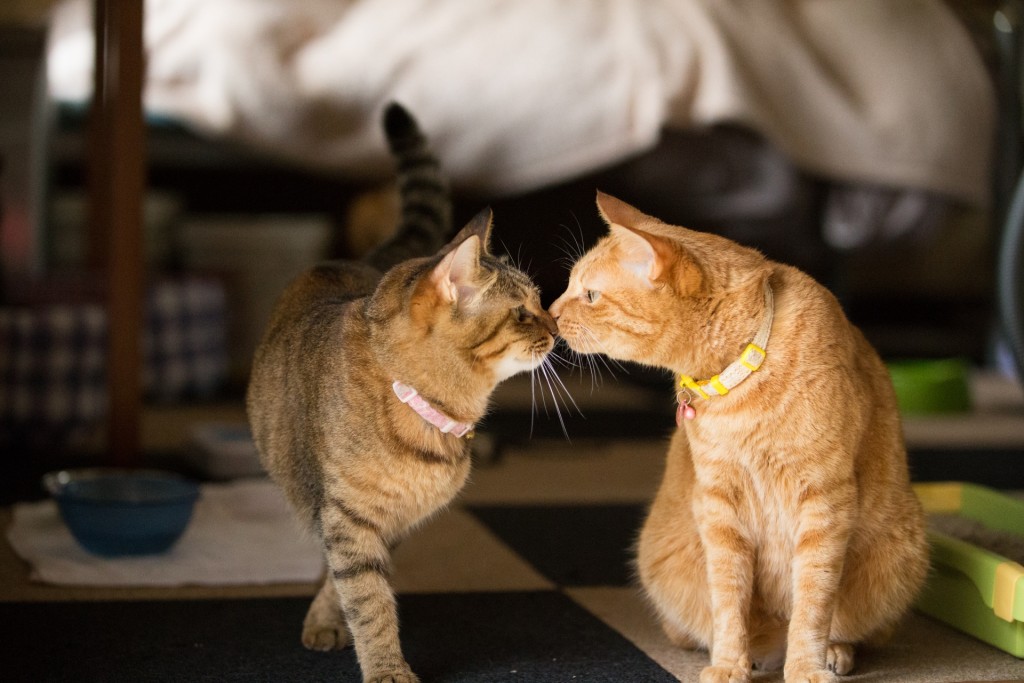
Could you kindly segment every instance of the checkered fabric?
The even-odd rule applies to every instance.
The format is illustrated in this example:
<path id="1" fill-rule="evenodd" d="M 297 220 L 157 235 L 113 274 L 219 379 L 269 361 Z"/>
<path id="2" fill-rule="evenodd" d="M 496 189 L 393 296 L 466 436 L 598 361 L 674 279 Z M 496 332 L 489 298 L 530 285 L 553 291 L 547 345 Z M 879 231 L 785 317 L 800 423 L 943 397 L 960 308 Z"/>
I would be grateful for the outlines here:
<path id="1" fill-rule="evenodd" d="M 107 366 L 108 320 L 104 307 L 98 303 L 80 302 L 72 304 L 55 302 L 20 306 L 0 307 L 0 430 L 46 429 L 58 435 L 97 423 L 105 417 L 107 406 Z M 212 394 L 222 383 L 227 372 L 225 289 L 217 282 L 208 278 L 187 277 L 156 282 L 147 291 L 145 310 L 143 388 L 149 398 L 165 401 Z"/>
<path id="2" fill-rule="evenodd" d="M 157 283 L 149 289 L 146 304 L 146 324 L 144 332 L 144 365 L 143 384 L 149 396 L 157 400 L 172 401 L 185 396 L 207 397 L 219 388 L 225 378 L 227 365 L 226 296 L 223 286 L 213 279 L 190 278 L 183 280 L 168 280 Z"/>
<path id="3" fill-rule="evenodd" d="M 23 308 L 0 308 L 0 423 L 33 427 L 48 427 L 61 431 L 98 421 L 105 414 L 105 355 L 107 335 L 106 313 L 100 305 L 66 305 L 56 304 L 43 307 Z"/>

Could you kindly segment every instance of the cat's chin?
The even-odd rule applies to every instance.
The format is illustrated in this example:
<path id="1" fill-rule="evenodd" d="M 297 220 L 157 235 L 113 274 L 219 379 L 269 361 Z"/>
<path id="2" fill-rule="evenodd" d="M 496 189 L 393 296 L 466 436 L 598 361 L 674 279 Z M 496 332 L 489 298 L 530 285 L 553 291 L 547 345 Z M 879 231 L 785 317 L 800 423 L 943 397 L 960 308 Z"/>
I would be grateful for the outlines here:
<path id="1" fill-rule="evenodd" d="M 604 352 L 599 346 L 591 341 L 589 343 L 586 339 L 568 337 L 563 334 L 562 339 L 572 351 L 581 354 L 596 354 Z"/>
<path id="2" fill-rule="evenodd" d="M 592 345 L 580 342 L 567 342 L 568 347 L 573 351 L 580 354 L 593 354 L 599 352 Z"/>
<path id="3" fill-rule="evenodd" d="M 631 361 L 638 360 L 618 349 L 611 353 L 605 345 L 592 342 L 588 343 L 581 340 L 575 340 L 571 341 L 565 338 L 566 345 L 575 353 L 583 355 L 602 355 L 610 359 L 617 361 Z"/>
<path id="4" fill-rule="evenodd" d="M 520 373 L 534 370 L 544 362 L 546 355 L 534 357 L 530 359 L 523 359 L 512 357 L 506 358 L 499 362 L 495 369 L 496 381 L 500 382 L 505 380 Z"/>

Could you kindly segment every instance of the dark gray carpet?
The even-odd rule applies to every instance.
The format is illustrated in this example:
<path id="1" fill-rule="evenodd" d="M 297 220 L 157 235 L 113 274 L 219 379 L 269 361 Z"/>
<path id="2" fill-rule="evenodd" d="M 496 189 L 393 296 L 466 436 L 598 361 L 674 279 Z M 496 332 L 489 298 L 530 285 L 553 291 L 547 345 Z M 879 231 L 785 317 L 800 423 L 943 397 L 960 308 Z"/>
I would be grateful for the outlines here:
<path id="1" fill-rule="evenodd" d="M 361 680 L 352 648 L 332 653 L 309 653 L 299 643 L 300 625 L 309 601 L 304 598 L 143 602 L 0 603 L 0 619 L 6 628 L 1 679 L 9 683 L 36 683 L 64 681 L 118 683 L 233 681 L 276 683 Z M 589 681 L 597 683 L 667 682 L 676 680 L 627 641 L 558 591 L 537 592 L 404 595 L 400 598 L 403 644 L 408 661 L 425 683 L 472 683 L 493 681 L 546 682 Z"/>

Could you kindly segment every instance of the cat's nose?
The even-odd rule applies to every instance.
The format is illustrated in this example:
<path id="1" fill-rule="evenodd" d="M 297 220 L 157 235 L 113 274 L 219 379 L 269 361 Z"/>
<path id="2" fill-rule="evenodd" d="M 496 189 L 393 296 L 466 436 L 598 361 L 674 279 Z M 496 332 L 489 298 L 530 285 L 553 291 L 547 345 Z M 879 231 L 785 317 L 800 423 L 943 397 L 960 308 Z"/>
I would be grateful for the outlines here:
<path id="1" fill-rule="evenodd" d="M 553 302 L 549 308 L 549 312 L 552 318 L 557 321 L 560 316 L 561 309 L 563 304 L 563 297 L 559 297 L 555 302 Z"/>
<path id="2" fill-rule="evenodd" d="M 537 316 L 538 319 L 548 332 L 554 337 L 558 337 L 558 330 L 556 318 L 543 311 Z"/>

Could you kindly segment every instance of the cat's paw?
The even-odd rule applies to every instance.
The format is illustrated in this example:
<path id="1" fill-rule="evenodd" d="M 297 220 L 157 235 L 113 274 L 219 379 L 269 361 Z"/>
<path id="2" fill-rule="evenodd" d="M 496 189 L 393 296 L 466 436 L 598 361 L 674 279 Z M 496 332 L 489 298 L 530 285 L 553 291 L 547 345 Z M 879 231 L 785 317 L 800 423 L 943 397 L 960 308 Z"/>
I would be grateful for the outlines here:
<path id="1" fill-rule="evenodd" d="M 827 650 L 827 668 L 839 675 L 845 675 L 852 671 L 854 664 L 854 645 L 847 643 L 830 643 Z"/>
<path id="2" fill-rule="evenodd" d="M 339 650 L 345 648 L 349 643 L 350 637 L 344 622 L 325 622 L 323 623 L 310 623 L 304 624 L 301 638 L 303 646 L 310 650 L 321 651 Z"/>
<path id="3" fill-rule="evenodd" d="M 751 672 L 749 668 L 743 667 L 709 666 L 703 669 L 700 676 L 700 683 L 749 683 L 751 679 Z"/>
<path id="4" fill-rule="evenodd" d="M 364 683 L 419 683 L 418 677 L 409 670 L 404 670 L 385 672 L 374 672 L 364 677 Z"/>
<path id="5" fill-rule="evenodd" d="M 837 683 L 837 678 L 836 674 L 829 670 L 824 670 L 812 668 L 786 667 L 784 673 L 784 679 L 785 683 Z"/>

